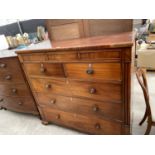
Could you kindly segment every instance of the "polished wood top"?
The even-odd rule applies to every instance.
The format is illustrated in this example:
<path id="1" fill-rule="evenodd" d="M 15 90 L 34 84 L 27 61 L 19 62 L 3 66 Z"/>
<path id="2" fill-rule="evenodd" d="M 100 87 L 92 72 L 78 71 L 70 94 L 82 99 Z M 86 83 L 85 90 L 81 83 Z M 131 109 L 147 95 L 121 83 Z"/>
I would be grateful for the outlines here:
<path id="1" fill-rule="evenodd" d="M 133 44 L 133 33 L 131 32 L 126 32 L 122 33 L 110 35 L 99 36 L 86 38 L 79 39 L 75 39 L 63 41 L 52 42 L 52 48 L 50 49 L 45 49 L 44 48 L 44 52 L 55 51 L 69 50 L 80 49 L 98 48 L 102 47 L 107 48 L 112 48 L 127 47 L 131 47 Z M 42 52 L 43 50 L 22 50 L 24 51 L 19 50 L 21 51 L 16 51 L 17 54 L 36 52 Z"/>

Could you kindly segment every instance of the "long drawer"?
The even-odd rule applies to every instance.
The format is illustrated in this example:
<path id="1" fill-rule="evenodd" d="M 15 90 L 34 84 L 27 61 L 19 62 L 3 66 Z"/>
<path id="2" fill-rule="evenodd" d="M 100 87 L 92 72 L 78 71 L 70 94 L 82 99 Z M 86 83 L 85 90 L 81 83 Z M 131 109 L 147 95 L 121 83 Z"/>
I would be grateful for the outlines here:
<path id="1" fill-rule="evenodd" d="M 37 97 L 38 103 L 41 107 L 45 107 L 47 106 L 50 108 L 59 109 L 63 111 L 71 112 L 79 114 L 81 114 L 89 116 L 93 115 L 99 117 L 106 117 L 111 118 L 117 120 L 122 120 L 122 116 L 121 105 L 120 103 L 100 102 L 90 100 L 82 99 L 78 98 L 68 97 L 57 95 L 41 93 L 36 93 L 35 96 Z"/>
<path id="2" fill-rule="evenodd" d="M 69 82 L 70 86 L 70 90 L 71 90 L 73 96 L 81 97 L 85 97 L 91 99 L 99 100 L 100 101 L 121 102 L 121 86 L 120 84 L 106 83 L 98 83 L 94 82 L 82 81 L 70 80 Z"/>
<path id="3" fill-rule="evenodd" d="M 96 134 L 107 134 L 114 135 L 121 134 L 122 127 L 121 123 L 118 123 L 104 119 L 99 119 L 95 117 L 90 117 L 73 113 L 66 112 L 49 108 L 43 107 L 45 108 L 40 108 L 40 109 L 44 115 L 44 116 L 46 120 L 47 121 L 61 125 L 72 128 L 89 133 Z"/>
<path id="4" fill-rule="evenodd" d="M 10 97 L 0 96 L 0 107 L 3 107 L 7 109 L 19 112 L 30 113 L 35 113 L 37 114 L 38 112 L 36 108 L 35 104 L 31 97 Z"/>
<path id="5" fill-rule="evenodd" d="M 66 75 L 67 73 L 67 77 L 72 78 L 76 78 L 91 79 L 95 79 L 110 80 L 114 80 L 121 81 L 121 64 L 119 63 L 66 63 L 68 64 L 64 64 Z"/>
<path id="6" fill-rule="evenodd" d="M 30 93 L 26 84 L 0 84 L 0 95 L 5 96 L 17 96 L 15 97 L 19 96 L 21 97 L 25 96 L 29 96 L 30 94 Z"/>

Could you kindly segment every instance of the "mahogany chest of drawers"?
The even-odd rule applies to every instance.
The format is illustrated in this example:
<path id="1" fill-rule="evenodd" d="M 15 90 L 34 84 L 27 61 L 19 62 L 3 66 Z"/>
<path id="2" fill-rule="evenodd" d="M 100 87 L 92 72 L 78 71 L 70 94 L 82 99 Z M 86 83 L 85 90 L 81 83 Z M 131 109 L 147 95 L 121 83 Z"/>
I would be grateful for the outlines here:
<path id="1" fill-rule="evenodd" d="M 8 57 L 4 58 L 0 58 L 0 109 L 6 109 L 18 112 L 29 113 L 35 114 L 35 115 L 39 114 L 36 106 L 31 92 L 27 83 L 18 59 L 18 57 Z"/>
<path id="2" fill-rule="evenodd" d="M 123 33 L 121 34 L 96 37 L 55 42 L 52 43 L 52 49 L 40 50 L 18 51 L 17 53 L 27 78 L 36 100 L 41 116 L 43 124 L 53 123 L 78 130 L 84 132 L 92 134 L 131 134 L 131 120 L 130 112 L 131 84 L 132 50 L 133 41 L 132 40 L 132 33 Z"/>

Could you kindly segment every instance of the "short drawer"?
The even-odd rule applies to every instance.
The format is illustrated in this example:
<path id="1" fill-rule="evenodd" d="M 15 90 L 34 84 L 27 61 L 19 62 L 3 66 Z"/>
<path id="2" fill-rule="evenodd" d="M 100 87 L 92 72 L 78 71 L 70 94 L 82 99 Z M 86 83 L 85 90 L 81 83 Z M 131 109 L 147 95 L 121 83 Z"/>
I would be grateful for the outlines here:
<path id="1" fill-rule="evenodd" d="M 11 82 L 16 83 L 25 83 L 25 81 L 23 77 L 22 72 L 19 72 L 17 73 L 13 71 L 2 71 L 4 72 L 0 72 L 0 82 L 13 83 Z"/>
<path id="2" fill-rule="evenodd" d="M 48 55 L 49 60 L 58 61 L 70 61 L 79 60 L 78 53 L 76 52 L 68 51 L 66 52 L 56 52 L 58 53 L 54 52 L 53 52 L 49 54 Z"/>
<path id="3" fill-rule="evenodd" d="M 121 104 L 119 103 L 101 102 L 89 100 L 77 98 L 72 97 L 68 97 L 57 95 L 41 93 L 37 93 L 34 95 L 36 95 L 38 102 L 39 105 L 44 107 L 48 106 L 50 108 L 58 109 L 64 111 L 76 113 L 90 116 L 105 117 L 111 118 L 117 120 L 122 120 L 122 117 Z"/>
<path id="4" fill-rule="evenodd" d="M 9 96 L 17 96 L 15 97 L 19 96 L 21 97 L 25 96 L 29 96 L 30 94 L 28 89 L 26 85 L 24 84 L 0 84 L 0 95 Z"/>
<path id="5" fill-rule="evenodd" d="M 87 50 L 80 52 L 79 51 L 79 56 L 81 60 L 94 60 L 92 61 L 99 60 L 108 60 L 106 59 L 111 60 L 119 60 L 121 57 L 120 51 L 122 50 L 118 49 L 105 49 L 103 50 Z"/>
<path id="6" fill-rule="evenodd" d="M 33 89 L 33 91 L 37 92 L 41 92 L 52 93 L 57 94 L 70 95 L 70 91 L 69 90 L 68 85 L 65 79 L 63 80 L 62 78 L 61 80 L 59 79 L 60 80 L 54 79 L 50 79 L 32 78 L 30 79 Z"/>
<path id="7" fill-rule="evenodd" d="M 117 102 L 121 102 L 121 86 L 120 84 L 106 83 L 100 83 L 84 81 L 85 82 L 81 81 L 71 80 L 69 81 L 70 85 L 70 89 L 72 93 L 73 96 L 84 97 L 91 99 L 99 100 L 100 101 Z"/>
<path id="8" fill-rule="evenodd" d="M 104 119 L 99 119 L 95 117 L 88 117 L 83 115 L 79 115 L 79 114 L 65 112 L 53 109 L 45 108 L 41 108 L 41 110 L 43 113 L 46 120 L 47 121 L 72 128 L 89 133 L 94 134 L 107 134 L 114 135 L 121 134 L 121 126 L 123 126 L 119 123 L 114 122 Z"/>
<path id="9" fill-rule="evenodd" d="M 121 64 L 119 63 L 68 63 L 64 65 L 66 74 L 70 78 L 77 78 L 90 79 L 94 79 L 111 80 L 115 80 L 120 81 L 121 79 Z"/>
<path id="10" fill-rule="evenodd" d="M 17 97 L 8 97 L 0 96 L 0 106 L 7 109 L 19 112 L 32 113 L 38 113 L 37 109 L 33 100 L 31 97 L 25 97 L 27 98 L 19 97 L 21 98 Z"/>
<path id="11" fill-rule="evenodd" d="M 48 60 L 48 56 L 46 54 L 40 53 L 35 53 L 31 54 L 25 54 L 21 55 L 22 60 L 25 61 L 47 61 Z"/>
<path id="12" fill-rule="evenodd" d="M 64 73 L 62 64 L 45 63 L 25 63 L 24 65 L 24 69 L 25 68 L 28 75 L 33 76 L 37 76 L 39 75 L 44 76 L 53 76 L 64 77 Z"/>

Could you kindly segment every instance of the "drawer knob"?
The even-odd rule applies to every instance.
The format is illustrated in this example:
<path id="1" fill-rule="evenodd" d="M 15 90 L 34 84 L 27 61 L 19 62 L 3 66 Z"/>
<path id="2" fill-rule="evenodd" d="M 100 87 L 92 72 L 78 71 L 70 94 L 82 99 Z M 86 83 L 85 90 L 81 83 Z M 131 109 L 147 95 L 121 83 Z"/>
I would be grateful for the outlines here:
<path id="1" fill-rule="evenodd" d="M 22 105 L 23 104 L 20 100 L 20 102 L 18 102 L 18 105 Z"/>
<path id="2" fill-rule="evenodd" d="M 93 74 L 94 72 L 94 70 L 93 69 L 90 69 L 86 70 L 86 73 L 89 74 Z"/>
<path id="3" fill-rule="evenodd" d="M 8 75 L 4 78 L 7 80 L 11 80 L 11 75 Z"/>
<path id="4" fill-rule="evenodd" d="M 56 102 L 55 98 L 54 100 L 53 98 L 50 102 L 50 104 L 55 104 Z"/>
<path id="5" fill-rule="evenodd" d="M 89 90 L 90 94 L 95 94 L 96 93 L 96 89 L 94 88 L 92 88 Z"/>
<path id="6" fill-rule="evenodd" d="M 17 93 L 17 89 L 15 88 L 13 88 L 12 91 L 12 93 Z"/>
<path id="7" fill-rule="evenodd" d="M 0 68 L 5 68 L 7 65 L 3 63 L 1 65 L 0 63 Z"/>
<path id="8" fill-rule="evenodd" d="M 47 89 L 51 88 L 51 84 L 46 84 L 45 87 Z"/>
<path id="9" fill-rule="evenodd" d="M 95 128 L 98 129 L 102 128 L 101 127 L 99 123 L 97 123 L 96 125 L 95 123 Z"/>
<path id="10" fill-rule="evenodd" d="M 56 119 L 60 119 L 60 115 L 59 113 L 56 117 Z"/>
<path id="11" fill-rule="evenodd" d="M 97 112 L 99 110 L 98 106 L 94 105 L 96 106 L 92 106 L 94 107 L 92 108 L 94 112 Z"/>
<path id="12" fill-rule="evenodd" d="M 40 71 L 41 73 L 45 73 L 46 72 L 46 68 L 42 67 L 41 66 Z"/>
<path id="13" fill-rule="evenodd" d="M 0 102 L 3 102 L 5 100 L 2 98 L 1 97 Z"/>

